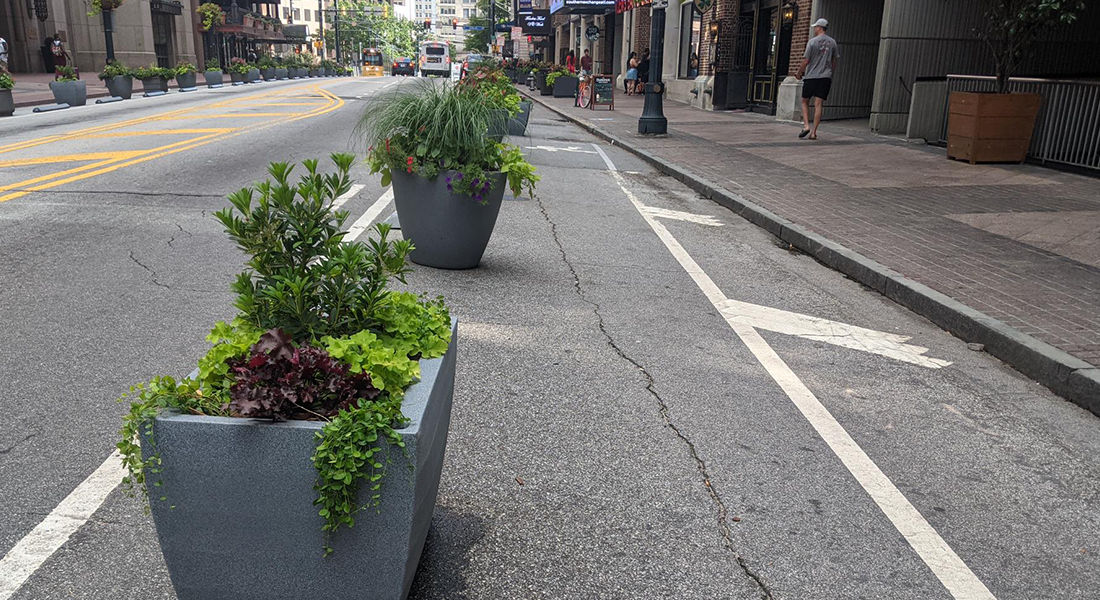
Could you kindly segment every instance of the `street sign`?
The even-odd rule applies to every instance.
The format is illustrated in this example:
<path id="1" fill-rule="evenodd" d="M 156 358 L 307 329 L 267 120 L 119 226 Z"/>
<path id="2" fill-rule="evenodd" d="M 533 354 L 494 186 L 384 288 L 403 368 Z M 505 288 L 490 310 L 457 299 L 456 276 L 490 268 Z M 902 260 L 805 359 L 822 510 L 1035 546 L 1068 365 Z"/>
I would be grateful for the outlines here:
<path id="1" fill-rule="evenodd" d="M 599 27 L 594 24 L 590 24 L 592 25 L 588 25 L 585 31 L 586 38 L 590 41 L 594 41 L 598 40 L 600 33 Z"/>
<path id="2" fill-rule="evenodd" d="M 483 26 L 478 26 L 464 25 L 463 28 L 464 30 L 481 31 L 485 29 Z"/>

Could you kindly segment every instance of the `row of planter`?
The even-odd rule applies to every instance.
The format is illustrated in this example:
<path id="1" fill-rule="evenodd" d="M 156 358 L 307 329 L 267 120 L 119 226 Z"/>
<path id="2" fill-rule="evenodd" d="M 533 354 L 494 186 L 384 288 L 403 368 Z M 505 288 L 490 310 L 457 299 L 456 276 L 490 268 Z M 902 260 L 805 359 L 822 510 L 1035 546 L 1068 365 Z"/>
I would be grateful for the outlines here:
<path id="1" fill-rule="evenodd" d="M 550 76 L 553 71 L 545 70 L 539 70 L 534 73 L 533 89 L 538 89 L 541 96 L 552 96 L 556 98 L 571 98 L 575 96 L 579 85 L 579 78 L 575 76 L 559 74 L 555 77 Z M 548 82 L 548 78 L 553 80 Z"/>

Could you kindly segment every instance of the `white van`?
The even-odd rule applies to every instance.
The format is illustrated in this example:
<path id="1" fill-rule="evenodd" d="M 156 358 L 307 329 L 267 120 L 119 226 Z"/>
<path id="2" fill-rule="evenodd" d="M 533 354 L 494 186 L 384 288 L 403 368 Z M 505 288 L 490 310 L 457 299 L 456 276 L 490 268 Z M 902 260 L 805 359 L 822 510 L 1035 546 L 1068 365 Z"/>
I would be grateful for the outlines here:
<path id="1" fill-rule="evenodd" d="M 425 76 L 435 75 L 449 78 L 451 74 L 451 60 L 449 44 L 443 41 L 430 41 L 424 42 L 420 45 L 418 64 L 421 76 Z"/>

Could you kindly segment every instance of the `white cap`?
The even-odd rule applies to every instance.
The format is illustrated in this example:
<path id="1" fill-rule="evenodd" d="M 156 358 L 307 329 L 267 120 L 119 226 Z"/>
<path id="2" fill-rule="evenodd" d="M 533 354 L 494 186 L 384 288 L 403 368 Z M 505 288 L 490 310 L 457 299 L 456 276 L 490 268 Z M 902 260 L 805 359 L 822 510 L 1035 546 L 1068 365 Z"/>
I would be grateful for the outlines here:
<path id="1" fill-rule="evenodd" d="M 816 22 L 813 23 L 813 27 L 818 27 L 827 28 L 828 26 L 828 22 L 827 20 L 823 18 L 819 18 Z"/>

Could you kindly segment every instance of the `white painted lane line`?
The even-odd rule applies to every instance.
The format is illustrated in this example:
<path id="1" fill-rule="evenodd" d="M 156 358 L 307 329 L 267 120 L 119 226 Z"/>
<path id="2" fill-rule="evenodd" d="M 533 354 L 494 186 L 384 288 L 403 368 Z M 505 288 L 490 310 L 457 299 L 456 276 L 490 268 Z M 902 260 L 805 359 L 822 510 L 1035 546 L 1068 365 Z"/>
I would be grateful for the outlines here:
<path id="1" fill-rule="evenodd" d="M 648 206 L 643 206 L 642 209 L 651 216 L 694 223 L 703 225 L 720 227 L 724 224 L 718 219 L 712 216 Z"/>
<path id="2" fill-rule="evenodd" d="M 726 320 L 734 331 L 786 394 L 933 573 L 956 600 L 995 600 L 994 596 L 884 473 L 879 468 L 751 325 L 732 320 Z M 642 217 L 714 306 L 720 311 L 729 299 L 683 247 L 660 222 L 646 212 L 610 159 L 599 145 L 593 144 L 621 189 Z"/>
<path id="3" fill-rule="evenodd" d="M 370 229 L 374 220 L 389 204 L 393 199 L 393 189 L 391 185 L 386 191 L 363 215 L 352 224 L 346 237 L 347 241 L 353 241 L 357 239 L 365 232 Z"/>
<path id="4" fill-rule="evenodd" d="M 552 153 L 555 152 L 583 153 L 584 154 L 596 154 L 596 152 L 589 150 L 585 150 L 575 146 L 559 146 L 540 145 L 536 146 L 526 146 L 527 149 L 547 151 Z"/>
<path id="5" fill-rule="evenodd" d="M 116 450 L 94 472 L 79 485 L 41 522 L 12 548 L 0 561 L 0 600 L 9 600 L 33 573 L 82 526 L 86 523 L 110 493 L 122 481 L 124 469 L 121 456 Z"/>
<path id="6" fill-rule="evenodd" d="M 366 185 L 360 184 L 353 184 L 347 192 L 338 197 L 333 203 L 333 209 L 338 209 L 349 200 L 357 195 Z"/>

